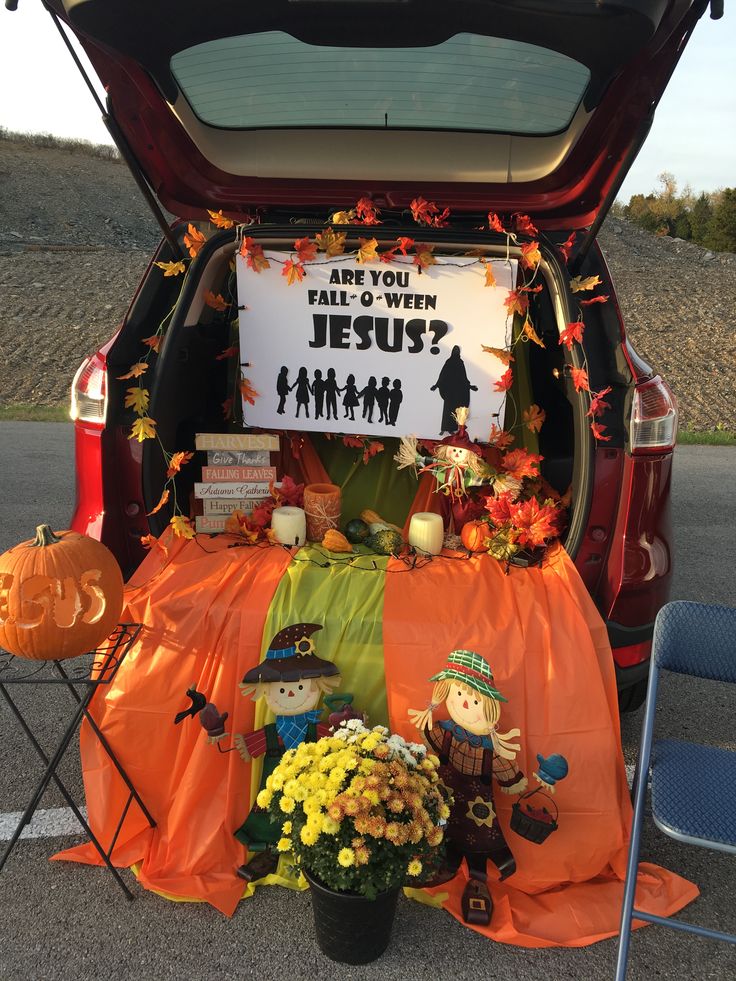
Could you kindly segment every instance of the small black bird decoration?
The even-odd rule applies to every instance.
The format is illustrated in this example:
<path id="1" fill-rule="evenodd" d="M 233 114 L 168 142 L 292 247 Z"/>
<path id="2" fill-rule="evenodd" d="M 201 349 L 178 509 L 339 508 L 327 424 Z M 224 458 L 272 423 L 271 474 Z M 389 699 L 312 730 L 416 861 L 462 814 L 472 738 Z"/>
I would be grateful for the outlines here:
<path id="1" fill-rule="evenodd" d="M 188 717 L 194 718 L 207 704 L 207 699 L 205 695 L 195 689 L 194 685 L 187 689 L 185 694 L 191 701 L 191 705 L 186 709 L 176 714 L 173 724 L 178 724 Z"/>

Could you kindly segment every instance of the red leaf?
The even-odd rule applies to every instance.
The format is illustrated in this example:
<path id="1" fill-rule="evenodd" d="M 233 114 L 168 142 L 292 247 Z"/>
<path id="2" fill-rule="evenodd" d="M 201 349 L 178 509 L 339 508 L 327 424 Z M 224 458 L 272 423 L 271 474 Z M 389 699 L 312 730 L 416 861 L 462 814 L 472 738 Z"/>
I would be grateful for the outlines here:
<path id="1" fill-rule="evenodd" d="M 560 334 L 559 341 L 560 345 L 564 344 L 571 351 L 574 340 L 581 344 L 585 325 L 581 320 L 576 322 L 569 323 Z"/>
<path id="2" fill-rule="evenodd" d="M 496 447 L 501 452 L 514 442 L 515 437 L 508 432 L 500 428 L 493 422 L 488 439 L 489 444 Z"/>
<path id="3" fill-rule="evenodd" d="M 513 495 L 509 490 L 497 496 L 492 496 L 485 499 L 485 507 L 494 523 L 499 526 L 504 524 L 512 519 L 513 505 Z"/>
<path id="4" fill-rule="evenodd" d="M 223 360 L 238 355 L 239 351 L 238 346 L 232 346 L 223 350 L 220 354 L 216 356 L 216 360 Z"/>
<path id="5" fill-rule="evenodd" d="M 418 223 L 435 227 L 444 227 L 447 223 L 450 212 L 448 207 L 441 211 L 434 202 L 427 202 L 423 197 L 420 196 L 411 201 L 410 207 L 413 219 Z"/>
<path id="6" fill-rule="evenodd" d="M 542 545 L 551 537 L 556 536 L 557 532 L 556 524 L 557 512 L 555 507 L 546 504 L 540 506 L 535 498 L 531 498 L 518 506 L 513 517 L 513 525 L 518 537 L 519 545 L 535 547 Z"/>
<path id="7" fill-rule="evenodd" d="M 303 506 L 303 502 L 304 484 L 298 484 L 289 475 L 285 475 L 282 479 L 280 488 L 271 485 L 271 493 L 279 505 L 286 504 L 292 506 Z"/>
<path id="8" fill-rule="evenodd" d="M 402 255 L 407 255 L 409 249 L 413 247 L 415 243 L 413 239 L 408 237 L 400 237 L 396 240 L 397 242 L 397 246 Z"/>
<path id="9" fill-rule="evenodd" d="M 528 297 L 520 291 L 509 291 L 504 302 L 507 309 L 508 315 L 513 315 L 517 313 L 523 316 L 527 312 L 529 304 Z"/>
<path id="10" fill-rule="evenodd" d="M 357 202 L 355 209 L 356 216 L 361 220 L 364 225 L 377 225 L 381 223 L 377 216 L 380 212 L 369 197 L 365 196 Z"/>
<path id="11" fill-rule="evenodd" d="M 528 215 L 518 214 L 514 215 L 516 231 L 522 234 L 526 234 L 531 236 L 535 236 L 538 234 L 538 230 L 531 221 Z"/>
<path id="12" fill-rule="evenodd" d="M 508 391 L 511 387 L 513 383 L 513 372 L 510 366 L 499 379 L 494 383 L 494 390 L 499 392 Z"/>
<path id="13" fill-rule="evenodd" d="M 499 216 L 493 212 L 489 212 L 488 215 L 489 229 L 501 233 L 506 233 L 506 230 L 500 220 Z"/>
<path id="14" fill-rule="evenodd" d="M 294 249 L 300 263 L 313 260 L 317 257 L 317 243 L 313 241 L 308 237 L 304 237 L 294 242 Z"/>
<path id="15" fill-rule="evenodd" d="M 607 302 L 609 299 L 609 295 L 599 295 L 586 300 L 579 300 L 580 306 L 589 306 L 594 304 L 603 303 Z"/>
<path id="16" fill-rule="evenodd" d="M 612 388 L 610 386 L 596 393 L 591 393 L 591 404 L 587 415 L 593 417 L 597 417 L 603 414 L 605 410 L 611 408 L 611 404 L 604 400 L 605 395 L 611 392 Z"/>
<path id="17" fill-rule="evenodd" d="M 571 367 L 571 374 L 575 390 L 578 392 L 582 390 L 586 391 L 590 391 L 587 371 L 583 368 Z"/>
<path id="18" fill-rule="evenodd" d="M 528 453 L 525 449 L 516 449 L 504 455 L 501 462 L 504 470 L 514 477 L 521 480 L 525 477 L 537 476 L 539 469 L 537 465 L 543 458 L 541 455 Z"/>
<path id="19" fill-rule="evenodd" d="M 603 435 L 607 428 L 596 422 L 594 420 L 590 425 L 591 430 L 596 440 L 605 441 L 610 441 L 611 436 Z"/>
<path id="20" fill-rule="evenodd" d="M 286 277 L 288 285 L 292 285 L 295 282 L 300 282 L 303 280 L 305 273 L 304 267 L 299 262 L 295 263 L 289 258 L 284 264 L 282 271 L 282 275 Z"/>
<path id="21" fill-rule="evenodd" d="M 565 262 L 569 261 L 571 251 L 576 238 L 576 232 L 572 231 L 565 242 L 559 245 L 558 247 L 564 258 Z"/>

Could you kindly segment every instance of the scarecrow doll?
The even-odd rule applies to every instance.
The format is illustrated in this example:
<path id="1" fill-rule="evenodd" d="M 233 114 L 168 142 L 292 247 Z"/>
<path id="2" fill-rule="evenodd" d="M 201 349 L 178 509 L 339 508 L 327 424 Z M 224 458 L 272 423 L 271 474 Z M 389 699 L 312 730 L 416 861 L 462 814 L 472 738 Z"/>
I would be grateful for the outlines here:
<path id="1" fill-rule="evenodd" d="M 516 495 L 522 485 L 519 480 L 497 470 L 485 461 L 483 447 L 469 438 L 466 426 L 469 411 L 467 407 L 459 407 L 454 415 L 458 425 L 456 432 L 433 444 L 430 456 L 424 456 L 419 453 L 417 437 L 411 436 L 402 437 L 399 449 L 394 458 L 399 470 L 412 466 L 417 474 L 432 473 L 437 483 L 436 490 L 443 495 L 442 512 L 446 529 L 459 533 L 464 524 L 483 513 L 483 503 L 472 499 L 470 490 L 484 485 L 497 494 L 510 490 Z"/>
<path id="2" fill-rule="evenodd" d="M 254 700 L 264 698 L 276 721 L 250 733 L 234 735 L 233 742 L 245 762 L 260 757 L 264 758 L 259 790 L 264 788 L 267 779 L 280 761 L 285 751 L 306 742 L 313 742 L 330 733 L 329 724 L 319 722 L 322 712 L 317 706 L 322 694 L 330 692 L 341 683 L 337 665 L 317 656 L 312 635 L 323 627 L 312 623 L 299 623 L 288 626 L 275 635 L 268 648 L 264 661 L 247 672 L 239 686 L 243 695 L 253 695 Z M 281 834 L 278 824 L 271 822 L 266 811 L 255 804 L 243 823 L 234 834 L 253 854 L 248 863 L 237 869 L 237 874 L 247 881 L 254 881 L 276 870 L 279 858 L 275 846 Z M 212 742 L 223 738 L 222 716 L 210 719 L 203 711 L 201 721 Z"/>
<path id="3" fill-rule="evenodd" d="M 461 900 L 463 916 L 467 923 L 487 926 L 492 916 L 492 901 L 487 885 L 487 860 L 491 860 L 499 870 L 502 881 L 514 873 L 516 864 L 499 824 L 494 806 L 493 779 L 505 794 L 520 794 L 526 789 L 527 779 L 514 763 L 520 745 L 513 741 L 520 733 L 517 727 L 503 734 L 497 731 L 502 702 L 507 701 L 496 688 L 490 667 L 483 657 L 468 650 L 456 650 L 448 655 L 446 666 L 430 679 L 435 682 L 430 705 L 425 711 L 409 710 L 410 720 L 423 732 L 424 738 L 440 759 L 440 776 L 453 793 L 454 801 L 445 834 L 448 863 L 431 885 L 452 879 L 465 858 L 470 876 Z M 433 712 L 443 704 L 451 718 L 438 722 L 433 722 Z"/>

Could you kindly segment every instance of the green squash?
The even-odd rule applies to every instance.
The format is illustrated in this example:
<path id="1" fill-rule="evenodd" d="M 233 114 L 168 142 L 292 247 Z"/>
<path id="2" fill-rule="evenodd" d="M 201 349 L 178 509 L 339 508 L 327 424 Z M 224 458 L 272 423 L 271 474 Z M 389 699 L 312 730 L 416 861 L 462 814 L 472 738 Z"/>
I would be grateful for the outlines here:
<path id="1" fill-rule="evenodd" d="M 358 544 L 365 543 L 369 536 L 370 532 L 368 524 L 361 518 L 356 518 L 349 521 L 345 528 L 345 535 L 348 541 L 353 544 Z"/>
<path id="2" fill-rule="evenodd" d="M 398 555 L 404 546 L 404 542 L 402 536 L 398 532 L 388 529 L 379 531 L 368 538 L 365 543 L 367 545 L 376 552 L 383 555 Z"/>

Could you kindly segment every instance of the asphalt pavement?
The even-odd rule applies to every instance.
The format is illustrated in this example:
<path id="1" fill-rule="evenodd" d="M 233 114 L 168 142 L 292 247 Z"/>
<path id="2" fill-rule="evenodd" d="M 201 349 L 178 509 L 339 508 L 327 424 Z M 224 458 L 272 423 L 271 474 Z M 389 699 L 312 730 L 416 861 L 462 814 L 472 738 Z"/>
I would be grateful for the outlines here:
<path id="1" fill-rule="evenodd" d="M 313 934 L 309 894 L 266 887 L 240 906 L 231 920 L 204 904 L 173 903 L 138 888 L 130 871 L 124 873 L 137 896 L 134 902 L 127 901 L 106 870 L 48 861 L 50 854 L 75 839 L 44 837 L 20 842 L 0 877 L 0 980 L 51 979 L 187 979 L 211 981 L 234 978 L 284 979 L 371 979 L 411 981 L 425 978 L 539 980 L 562 978 L 596 981 L 613 978 L 617 942 L 613 939 L 582 949 L 525 950 L 491 943 L 442 912 L 405 900 L 400 901 L 391 947 L 378 962 L 358 969 L 332 963 L 319 952 Z M 686 447 L 677 449 L 673 489 L 676 538 L 676 570 L 673 597 L 736 606 L 736 535 L 731 497 L 736 448 Z M 0 552 L 32 534 L 38 522 L 66 528 L 73 504 L 73 427 L 63 424 L 0 423 L 0 485 L 3 507 L 0 516 Z M 736 979 L 736 948 L 650 926 L 634 934 L 629 979 Z M 643 840 L 642 857 L 677 871 L 698 883 L 702 895 L 682 916 L 717 929 L 736 931 L 733 897 L 736 877 L 734 858 L 678 844 L 648 827 Z M 735 695 L 707 682 L 686 688 L 680 679 L 667 679 L 661 697 L 661 732 L 734 748 Z M 37 760 L 4 705 L 0 709 L 0 812 L 18 811 L 24 804 L 38 774 Z M 44 694 L 28 690 L 22 703 L 49 746 L 58 730 L 63 692 Z M 624 719 L 622 728 L 626 761 L 635 761 L 642 711 Z M 75 752 L 70 752 L 62 770 L 70 788 L 79 793 L 80 780 Z M 61 796 L 52 787 L 41 805 L 47 809 L 64 806 Z"/>

